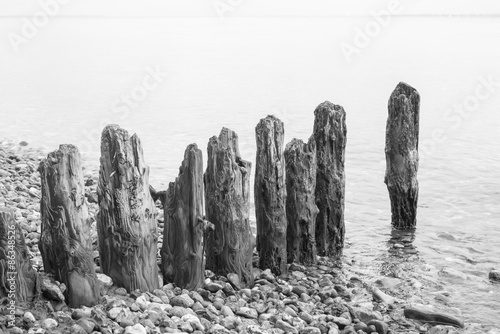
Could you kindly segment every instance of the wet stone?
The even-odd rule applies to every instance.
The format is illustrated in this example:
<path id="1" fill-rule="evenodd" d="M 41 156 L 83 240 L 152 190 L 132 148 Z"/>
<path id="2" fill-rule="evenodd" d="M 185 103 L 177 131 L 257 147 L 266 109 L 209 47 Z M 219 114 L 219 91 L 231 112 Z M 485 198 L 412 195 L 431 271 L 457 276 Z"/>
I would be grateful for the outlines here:
<path id="1" fill-rule="evenodd" d="M 500 282 L 500 271 L 498 270 L 494 270 L 490 271 L 488 276 L 490 280 L 498 282 Z"/>

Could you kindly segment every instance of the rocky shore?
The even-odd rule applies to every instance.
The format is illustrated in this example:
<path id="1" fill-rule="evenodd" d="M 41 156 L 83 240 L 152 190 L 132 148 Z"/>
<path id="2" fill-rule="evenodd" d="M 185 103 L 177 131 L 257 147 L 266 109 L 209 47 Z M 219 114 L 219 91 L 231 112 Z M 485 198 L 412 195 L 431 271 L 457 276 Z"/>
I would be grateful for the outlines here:
<path id="1" fill-rule="evenodd" d="M 257 268 L 258 258 L 254 259 L 254 288 L 241 288 L 237 275 L 221 277 L 207 271 L 204 287 L 195 291 L 182 290 L 169 283 L 151 293 L 135 291 L 128 293 L 124 289 L 113 286 L 111 279 L 100 272 L 95 225 L 95 217 L 98 209 L 96 189 L 98 176 L 97 168 L 84 170 L 89 215 L 93 222 L 94 256 L 103 293 L 99 304 L 91 308 L 71 309 L 65 305 L 63 293 L 66 287 L 43 273 L 43 264 L 38 245 L 40 234 L 40 176 L 37 171 L 40 160 L 45 157 L 42 151 L 33 149 L 24 142 L 18 144 L 4 141 L 0 143 L 0 207 L 16 208 L 16 220 L 21 226 L 32 257 L 32 265 L 40 274 L 39 295 L 31 305 L 18 305 L 15 311 L 15 327 L 8 327 L 7 297 L 2 300 L 0 315 L 0 333 L 129 333 L 298 333 L 308 334 L 391 333 L 482 333 L 480 325 L 463 323 L 459 316 L 440 312 L 426 306 L 418 286 L 423 284 L 411 278 L 382 277 L 374 282 L 368 281 L 352 267 L 353 260 L 346 257 L 337 262 L 319 257 L 316 265 L 306 267 L 295 264 L 289 265 L 287 274 L 276 278 L 270 271 Z M 157 201 L 159 245 L 160 250 L 163 234 L 163 211 Z"/>

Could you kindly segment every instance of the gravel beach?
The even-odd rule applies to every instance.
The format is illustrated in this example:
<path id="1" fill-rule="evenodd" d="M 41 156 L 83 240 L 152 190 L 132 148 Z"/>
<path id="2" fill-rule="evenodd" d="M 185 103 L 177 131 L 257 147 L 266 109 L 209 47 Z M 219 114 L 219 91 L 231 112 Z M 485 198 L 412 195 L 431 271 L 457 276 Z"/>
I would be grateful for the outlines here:
<path id="1" fill-rule="evenodd" d="M 32 265 L 39 274 L 39 293 L 34 302 L 27 305 L 17 305 L 15 312 L 15 327 L 8 327 L 8 299 L 3 297 L 0 315 L 0 333 L 126 333 L 297 333 L 306 334 L 391 333 L 484 333 L 479 324 L 462 324 L 460 314 L 442 313 L 424 304 L 420 288 L 422 283 L 411 278 L 381 277 L 375 282 L 369 282 L 352 266 L 355 259 L 343 258 L 339 261 L 319 257 L 314 266 L 289 265 L 287 274 L 276 278 L 268 269 L 255 267 L 258 261 L 255 254 L 253 274 L 256 284 L 251 288 L 242 288 L 236 275 L 218 276 L 207 270 L 204 287 L 195 291 L 183 290 L 166 281 L 161 289 L 143 293 L 136 291 L 128 293 L 122 288 L 113 286 L 111 279 L 100 272 L 97 248 L 96 222 L 98 165 L 84 170 L 85 190 L 92 227 L 92 239 L 94 243 L 94 255 L 99 279 L 102 284 L 102 296 L 98 305 L 90 308 L 70 309 L 64 302 L 65 286 L 43 272 L 43 263 L 38 246 L 40 235 L 40 201 L 41 191 L 40 176 L 37 170 L 44 153 L 25 142 L 17 143 L 2 141 L 0 145 L 0 207 L 16 208 L 16 222 L 21 226 L 30 253 Z M 161 248 L 163 229 L 163 210 L 157 201 L 158 219 L 159 249 Z M 490 329 L 491 334 L 498 333 Z"/>

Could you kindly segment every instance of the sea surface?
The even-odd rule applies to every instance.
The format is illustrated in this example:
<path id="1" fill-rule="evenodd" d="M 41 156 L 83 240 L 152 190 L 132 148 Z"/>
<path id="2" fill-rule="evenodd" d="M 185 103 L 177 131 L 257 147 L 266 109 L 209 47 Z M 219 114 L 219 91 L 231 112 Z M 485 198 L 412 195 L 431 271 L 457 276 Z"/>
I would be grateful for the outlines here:
<path id="1" fill-rule="evenodd" d="M 404 269 L 398 247 L 411 245 L 411 256 L 406 260 L 418 263 L 418 272 L 439 272 L 433 283 L 423 274 L 419 277 L 426 300 L 435 306 L 455 309 L 466 322 L 480 323 L 491 328 L 500 328 L 500 285 L 488 281 L 488 271 L 500 267 L 500 18 L 392 17 L 387 25 L 376 30 L 373 17 L 293 18 L 234 18 L 229 15 L 223 19 L 179 18 L 53 18 L 32 37 L 25 39 L 15 50 L 8 36 L 13 33 L 22 36 L 23 18 L 0 18 L 0 139 L 25 140 L 32 146 L 53 150 L 63 143 L 77 144 L 90 167 L 98 167 L 100 132 L 105 124 L 116 123 L 139 136 L 143 144 L 145 157 L 151 168 L 151 184 L 159 190 L 175 179 L 187 145 L 196 142 L 206 155 L 207 140 L 225 126 L 239 133 L 242 158 L 255 162 L 255 126 L 265 115 L 274 114 L 285 122 L 285 142 L 295 137 L 305 140 L 312 134 L 314 107 L 326 100 L 342 105 L 347 112 L 346 185 L 346 255 L 356 260 L 354 266 L 369 279 L 386 273 L 394 263 Z M 421 96 L 418 228 L 410 244 L 396 241 L 391 233 L 389 196 L 384 182 L 385 162 L 384 148 L 388 98 L 400 80 L 417 88 Z M 448 291 L 448 300 L 436 300 L 432 293 L 441 289 Z M 370 29 L 368 38 L 358 36 L 366 29 Z"/>

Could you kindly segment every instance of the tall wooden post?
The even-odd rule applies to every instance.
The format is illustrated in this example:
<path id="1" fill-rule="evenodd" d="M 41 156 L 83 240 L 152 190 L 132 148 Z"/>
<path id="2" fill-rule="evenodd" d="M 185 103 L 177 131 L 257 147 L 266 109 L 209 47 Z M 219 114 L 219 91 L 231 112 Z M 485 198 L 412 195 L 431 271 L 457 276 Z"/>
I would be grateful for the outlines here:
<path id="1" fill-rule="evenodd" d="M 316 217 L 319 211 L 315 202 L 316 176 L 317 171 L 316 160 L 316 144 L 313 136 L 306 144 L 302 140 L 294 139 L 286 145 L 284 154 L 286 165 L 286 209 L 288 225 L 287 228 L 287 247 L 288 263 L 294 262 L 308 264 L 313 264 L 316 260 L 317 251 L 315 237 Z"/>
<path id="2" fill-rule="evenodd" d="M 338 256 L 342 255 L 345 231 L 344 218 L 345 176 L 344 168 L 345 158 L 346 135 L 345 112 L 341 106 L 325 101 L 315 109 L 314 131 L 313 135 L 316 141 L 317 159 L 316 200 L 319 210 L 316 222 L 316 241 L 318 254 L 322 256 Z"/>
<path id="3" fill-rule="evenodd" d="M 206 211 L 207 219 L 215 225 L 214 232 L 210 233 L 206 241 L 206 267 L 216 273 L 223 275 L 230 273 L 236 273 L 244 285 L 253 286 L 252 263 L 253 245 L 249 221 L 249 195 L 251 163 L 241 159 L 239 151 L 237 134 L 229 129 L 223 127 L 219 136 L 210 138 L 208 145 L 208 159 L 207 168 L 204 177 L 205 187 Z"/>
<path id="4" fill-rule="evenodd" d="M 287 225 L 285 203 L 286 199 L 285 176 L 285 164 L 283 154 L 284 129 L 283 122 L 274 116 L 268 116 L 259 122 L 256 128 L 256 137 L 257 147 L 254 191 L 257 229 L 257 246 L 260 258 L 260 268 L 269 269 L 276 275 L 280 275 L 286 272 L 287 255 L 286 250 L 286 235 Z"/>
<path id="5" fill-rule="evenodd" d="M 30 263 L 30 256 L 24 238 L 23 232 L 20 226 L 15 220 L 15 213 L 14 209 L 0 208 L 0 298 L 7 298 L 12 302 L 18 303 L 31 302 L 35 294 L 36 274 Z"/>
<path id="6" fill-rule="evenodd" d="M 179 287 L 191 290 L 195 290 L 202 286 L 204 279 L 203 240 L 204 228 L 202 220 L 203 216 L 203 168 L 202 153 L 194 143 L 187 147 L 182 164 L 179 170 L 179 174 L 175 181 L 170 183 L 167 191 L 164 209 L 164 224 L 163 245 L 161 251 L 161 269 L 165 281 L 174 283 Z"/>
<path id="7" fill-rule="evenodd" d="M 96 304 L 100 296 L 100 286 L 95 271 L 92 253 L 92 243 L 90 230 L 91 224 L 88 214 L 84 193 L 84 185 L 80 154 L 77 148 L 72 145 L 60 145 L 59 149 L 51 153 L 40 163 L 41 185 L 42 194 L 41 201 L 41 235 L 39 246 L 43 261 L 45 271 L 54 275 L 55 279 L 67 285 L 66 297 L 70 307 L 92 306 Z"/>
<path id="8" fill-rule="evenodd" d="M 420 97 L 417 91 L 406 83 L 400 82 L 390 96 L 388 107 L 388 115 L 386 131 L 386 145 L 385 149 L 386 159 L 386 169 L 385 180 L 390 196 L 392 216 L 392 226 L 397 229 L 411 229 L 416 227 L 416 218 L 419 186 L 417 180 L 418 164 L 419 160 L 418 151 L 419 127 L 419 117 Z"/>
<path id="9" fill-rule="evenodd" d="M 149 187 L 149 168 L 144 161 L 142 148 L 139 138 L 134 134 L 131 138 L 127 131 L 116 125 L 107 125 L 103 131 L 101 141 L 101 164 L 99 176 L 98 193 L 100 211 L 98 215 L 97 226 L 101 267 L 104 273 L 112 278 L 115 285 L 122 287 L 129 291 L 139 289 L 143 291 L 152 291 L 159 287 L 157 258 L 157 228 L 155 206 L 151 197 Z"/>

